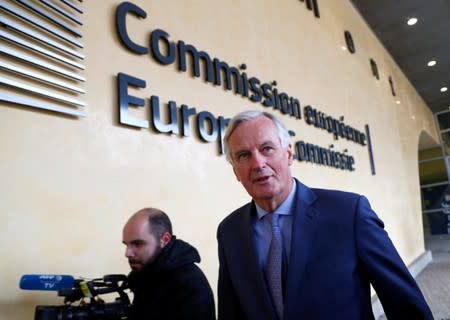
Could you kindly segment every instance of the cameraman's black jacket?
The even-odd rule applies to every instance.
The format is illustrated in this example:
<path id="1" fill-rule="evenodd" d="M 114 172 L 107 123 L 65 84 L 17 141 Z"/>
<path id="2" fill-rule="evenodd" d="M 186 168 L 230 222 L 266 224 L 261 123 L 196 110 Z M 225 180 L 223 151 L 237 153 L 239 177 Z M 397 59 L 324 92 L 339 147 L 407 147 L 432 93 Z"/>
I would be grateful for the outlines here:
<path id="1" fill-rule="evenodd" d="M 198 251 L 189 244 L 172 236 L 172 240 L 165 246 L 154 262 L 138 271 L 133 271 L 128 275 L 129 286 L 134 295 L 131 317 L 132 320 L 155 320 L 160 319 L 193 320 L 215 320 L 215 308 L 212 290 L 205 276 L 201 270 L 195 263 L 201 262 Z"/>

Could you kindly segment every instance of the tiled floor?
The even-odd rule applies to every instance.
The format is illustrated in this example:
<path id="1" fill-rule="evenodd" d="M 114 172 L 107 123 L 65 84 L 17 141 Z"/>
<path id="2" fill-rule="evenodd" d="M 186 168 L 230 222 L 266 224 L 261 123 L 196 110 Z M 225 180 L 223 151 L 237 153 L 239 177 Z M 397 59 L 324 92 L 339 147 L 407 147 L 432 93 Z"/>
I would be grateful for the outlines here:
<path id="1" fill-rule="evenodd" d="M 417 281 L 431 309 L 436 320 L 450 320 L 450 235 L 445 236 L 435 236 L 431 238 L 427 238 L 425 244 L 427 249 L 432 251 L 433 258 L 433 262 L 422 271 L 417 278 Z"/>
<path id="2" fill-rule="evenodd" d="M 438 236 L 428 237 L 425 242 L 426 249 L 432 251 L 433 260 L 418 276 L 416 280 L 429 305 L 435 319 L 436 320 L 450 320 L 450 235 Z M 383 320 L 387 318 L 383 316 L 378 319 Z"/>

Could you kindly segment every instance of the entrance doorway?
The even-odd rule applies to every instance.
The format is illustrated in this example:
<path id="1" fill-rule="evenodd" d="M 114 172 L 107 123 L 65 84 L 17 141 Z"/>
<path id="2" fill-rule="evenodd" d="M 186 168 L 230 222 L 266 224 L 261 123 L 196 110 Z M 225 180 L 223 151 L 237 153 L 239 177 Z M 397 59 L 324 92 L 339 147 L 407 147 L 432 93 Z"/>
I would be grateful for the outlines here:
<path id="1" fill-rule="evenodd" d="M 438 145 L 432 140 L 428 134 L 422 132 L 419 141 L 419 171 L 421 190 L 422 206 L 424 229 L 425 236 L 450 234 L 450 185 L 449 181 L 450 163 L 450 110 L 436 113 L 435 117 L 440 137 L 440 141 Z"/>

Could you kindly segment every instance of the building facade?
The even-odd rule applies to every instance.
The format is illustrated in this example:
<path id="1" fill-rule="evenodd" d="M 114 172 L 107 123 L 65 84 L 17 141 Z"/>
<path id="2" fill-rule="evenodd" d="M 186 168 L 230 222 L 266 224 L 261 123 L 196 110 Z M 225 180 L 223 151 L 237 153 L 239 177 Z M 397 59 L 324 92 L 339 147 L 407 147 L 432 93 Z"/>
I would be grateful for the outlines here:
<path id="1" fill-rule="evenodd" d="M 0 245 L 3 252 L 0 303 L 5 319 L 30 319 L 37 304 L 63 304 L 54 292 L 27 292 L 19 289 L 18 282 L 22 274 L 71 274 L 77 277 L 93 277 L 129 271 L 122 243 L 122 227 L 131 214 L 144 207 L 157 207 L 168 213 L 172 220 L 175 235 L 197 246 L 202 258 L 201 266 L 215 291 L 218 271 L 217 246 L 215 236 L 218 223 L 233 210 L 249 200 L 222 153 L 222 136 L 228 120 L 238 112 L 251 109 L 271 112 L 280 117 L 291 132 L 296 158 L 292 167 L 293 175 L 309 186 L 338 189 L 364 194 L 386 225 L 386 229 L 407 265 L 411 266 L 425 254 L 423 231 L 418 159 L 419 150 L 438 145 L 439 138 L 431 112 L 387 52 L 349 1 L 238 0 L 227 3 L 216 1 L 61 1 L 52 6 L 35 1 L 6 1 L 0 5 L 1 28 L 0 109 Z"/>

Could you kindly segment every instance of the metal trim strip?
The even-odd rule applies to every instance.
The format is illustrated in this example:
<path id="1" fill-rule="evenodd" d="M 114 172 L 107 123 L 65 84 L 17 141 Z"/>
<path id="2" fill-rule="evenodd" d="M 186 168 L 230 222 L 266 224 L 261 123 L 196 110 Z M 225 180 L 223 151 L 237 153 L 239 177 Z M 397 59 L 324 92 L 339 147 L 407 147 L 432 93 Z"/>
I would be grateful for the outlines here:
<path id="1" fill-rule="evenodd" d="M 65 64 L 75 67 L 81 70 L 85 70 L 85 66 L 81 64 L 75 62 L 51 51 L 40 47 L 33 44 L 25 40 L 4 32 L 0 30 L 0 37 L 10 41 L 22 47 L 29 49 L 46 56 L 54 59 Z"/>
<path id="2" fill-rule="evenodd" d="M 43 35 L 37 33 L 26 27 L 22 26 L 15 22 L 7 18 L 2 18 L 1 22 L 7 26 L 7 27 L 20 32 L 25 35 L 29 36 L 39 42 L 43 43 L 52 47 L 60 50 L 68 54 L 84 60 L 84 56 L 78 52 L 58 43 Z"/>
<path id="3" fill-rule="evenodd" d="M 4 9 L 4 11 L 8 12 L 41 29 L 51 34 L 80 48 L 84 48 L 83 44 L 57 30 L 52 26 L 42 21 L 37 20 L 33 17 L 25 12 L 6 3 L 0 2 L 0 9 Z"/>
<path id="4" fill-rule="evenodd" d="M 15 0 L 17 1 L 26 7 L 43 17 L 54 23 L 64 29 L 78 36 L 78 37 L 82 37 L 82 33 L 75 29 L 70 27 L 69 25 L 60 19 L 44 11 L 32 4 L 28 1 L 24 0 Z"/>
<path id="5" fill-rule="evenodd" d="M 75 16 L 66 11 L 60 7 L 53 3 L 48 0 L 40 0 L 41 3 L 43 3 L 56 12 L 57 12 L 65 17 L 70 20 L 78 24 L 79 25 L 83 25 L 82 21 L 80 20 Z"/>
<path id="6" fill-rule="evenodd" d="M 82 9 L 71 2 L 67 0 L 59 0 L 62 2 L 73 9 L 82 14 L 83 14 L 83 10 Z"/>
<path id="7" fill-rule="evenodd" d="M 0 53 L 4 53 L 13 57 L 42 68 L 56 73 L 69 78 L 81 81 L 86 81 L 86 79 L 73 72 L 70 72 L 64 69 L 36 59 L 28 55 L 17 52 L 4 47 L 0 45 Z"/>
<path id="8" fill-rule="evenodd" d="M 13 87 L 20 89 L 40 95 L 56 100 L 57 100 L 70 104 L 72 104 L 84 107 L 85 105 L 84 103 L 78 100 L 74 99 L 61 95 L 53 93 L 49 91 L 38 88 L 33 86 L 18 82 L 14 80 L 9 79 L 2 77 L 0 77 L 0 83 Z"/>
<path id="9" fill-rule="evenodd" d="M 50 84 L 61 88 L 80 93 L 84 94 L 86 92 L 85 90 L 71 85 L 61 81 L 58 81 L 40 73 L 38 73 L 28 70 L 23 69 L 0 61 L 0 67 L 11 72 L 36 80 Z"/>
<path id="10" fill-rule="evenodd" d="M 49 103 L 44 103 L 40 101 L 6 93 L 0 92 L 0 101 L 4 101 L 35 108 L 40 109 L 57 112 L 57 113 L 61 113 L 72 116 L 81 117 L 85 117 L 85 113 L 75 110 L 73 110 Z"/>

